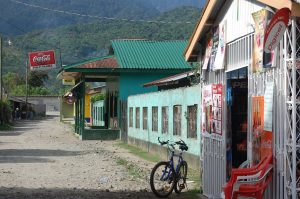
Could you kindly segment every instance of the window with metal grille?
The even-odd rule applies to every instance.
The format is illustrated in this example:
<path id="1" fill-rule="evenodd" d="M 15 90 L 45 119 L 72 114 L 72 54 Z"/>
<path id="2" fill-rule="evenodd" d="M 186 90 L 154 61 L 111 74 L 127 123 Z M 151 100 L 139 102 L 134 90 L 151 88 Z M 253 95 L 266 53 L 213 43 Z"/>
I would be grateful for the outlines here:
<path id="1" fill-rule="evenodd" d="M 162 108 L 162 132 L 163 134 L 167 134 L 168 132 L 168 120 L 169 118 L 168 119 L 169 112 L 168 114 L 169 110 L 167 106 L 163 107 Z"/>
<path id="2" fill-rule="evenodd" d="M 179 135 L 180 137 L 181 133 L 181 118 L 182 106 L 180 105 L 175 105 L 173 108 L 173 135 Z"/>
<path id="3" fill-rule="evenodd" d="M 158 107 L 152 107 L 152 131 L 156 131 L 157 133 L 158 129 Z"/>
<path id="4" fill-rule="evenodd" d="M 188 138 L 196 138 L 197 140 L 197 106 L 196 104 L 192 106 L 188 106 L 187 109 L 187 126 Z"/>
<path id="5" fill-rule="evenodd" d="M 129 114 L 129 127 L 133 127 L 133 109 L 134 108 L 130 107 Z"/>
<path id="6" fill-rule="evenodd" d="M 148 119 L 148 108 L 147 107 L 143 107 L 143 129 L 146 130 L 148 129 L 147 121 Z"/>
<path id="7" fill-rule="evenodd" d="M 140 109 L 138 106 L 136 109 L 136 126 L 135 124 L 136 128 L 140 128 Z"/>

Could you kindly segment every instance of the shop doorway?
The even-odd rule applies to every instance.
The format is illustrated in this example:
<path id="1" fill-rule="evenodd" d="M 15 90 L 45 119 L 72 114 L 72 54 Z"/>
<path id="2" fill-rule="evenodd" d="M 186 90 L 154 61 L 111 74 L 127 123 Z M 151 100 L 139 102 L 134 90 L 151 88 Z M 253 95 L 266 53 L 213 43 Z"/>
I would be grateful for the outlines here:
<path id="1" fill-rule="evenodd" d="M 231 168 L 236 168 L 240 166 L 243 162 L 247 160 L 247 121 L 248 99 L 248 85 L 247 68 L 244 68 L 227 73 L 227 177 L 229 177 L 231 172 Z"/>

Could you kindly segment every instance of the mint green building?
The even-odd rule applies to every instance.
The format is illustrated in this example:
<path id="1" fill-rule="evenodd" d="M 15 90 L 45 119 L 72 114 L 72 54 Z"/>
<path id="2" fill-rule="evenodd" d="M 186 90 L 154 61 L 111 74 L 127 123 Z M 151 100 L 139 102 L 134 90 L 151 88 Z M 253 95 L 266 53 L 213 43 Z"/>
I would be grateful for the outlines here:
<path id="1" fill-rule="evenodd" d="M 75 79 L 76 83 L 72 91 L 76 97 L 75 106 L 75 133 L 79 135 L 82 139 L 102 139 L 104 130 L 107 135 L 112 132 L 119 135 L 123 140 L 127 141 L 127 100 L 128 96 L 138 94 L 158 91 L 156 87 L 146 88 L 141 85 L 151 81 L 187 71 L 191 70 L 191 65 L 184 60 L 183 55 L 184 50 L 188 41 L 160 41 L 138 40 L 115 40 L 111 42 L 110 56 L 100 57 L 66 66 L 61 70 L 58 76 L 61 79 Z M 104 123 L 105 129 L 100 129 L 86 128 L 84 121 L 85 104 L 90 102 L 85 102 L 84 94 L 86 82 L 106 82 L 106 98 L 104 101 Z"/>
<path id="2" fill-rule="evenodd" d="M 167 154 L 164 147 L 163 149 L 158 143 L 158 136 L 163 140 L 177 141 L 180 139 L 184 140 L 189 145 L 189 150 L 185 153 L 185 157 L 188 161 L 190 165 L 196 169 L 199 169 L 200 146 L 201 140 L 200 130 L 201 120 L 200 116 L 201 106 L 201 96 L 200 85 L 189 87 L 183 87 L 175 89 L 130 96 L 128 99 L 128 137 L 129 143 L 133 144 L 150 152 L 158 154 L 161 156 Z"/>

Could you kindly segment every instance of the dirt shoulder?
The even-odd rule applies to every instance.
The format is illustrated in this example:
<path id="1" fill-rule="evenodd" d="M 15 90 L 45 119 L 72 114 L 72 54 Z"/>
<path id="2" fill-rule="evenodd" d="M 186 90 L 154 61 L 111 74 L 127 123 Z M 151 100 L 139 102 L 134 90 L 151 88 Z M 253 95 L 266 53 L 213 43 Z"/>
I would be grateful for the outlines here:
<path id="1" fill-rule="evenodd" d="M 81 141 L 73 135 L 70 126 L 63 124 L 58 121 L 58 117 L 50 117 L 44 120 L 24 121 L 17 122 L 13 131 L 0 131 L 0 198 L 110 198 L 156 198 L 150 192 L 149 179 L 149 173 L 154 164 L 130 153 L 125 149 L 120 147 L 117 141 Z M 183 193 L 181 196 L 174 195 L 170 198 L 187 198 Z"/>

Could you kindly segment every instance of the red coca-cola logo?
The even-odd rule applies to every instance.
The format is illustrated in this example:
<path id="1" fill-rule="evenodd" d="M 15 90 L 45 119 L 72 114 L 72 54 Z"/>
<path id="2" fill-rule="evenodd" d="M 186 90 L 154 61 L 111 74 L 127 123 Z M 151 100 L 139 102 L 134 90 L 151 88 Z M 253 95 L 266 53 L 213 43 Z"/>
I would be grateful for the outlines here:
<path id="1" fill-rule="evenodd" d="M 53 50 L 48 50 L 50 51 L 43 51 L 33 52 L 29 53 L 30 67 L 32 68 L 36 68 L 42 66 L 55 65 L 55 55 Z"/>

